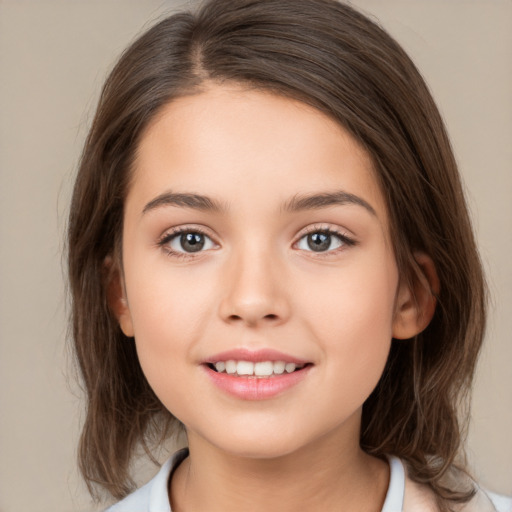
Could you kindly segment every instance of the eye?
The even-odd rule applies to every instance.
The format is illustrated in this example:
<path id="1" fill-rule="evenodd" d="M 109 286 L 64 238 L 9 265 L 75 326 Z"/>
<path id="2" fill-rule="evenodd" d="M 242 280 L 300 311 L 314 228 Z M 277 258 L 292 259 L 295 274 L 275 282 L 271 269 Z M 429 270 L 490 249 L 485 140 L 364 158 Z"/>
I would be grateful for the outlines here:
<path id="1" fill-rule="evenodd" d="M 301 237 L 297 243 L 297 247 L 302 250 L 317 252 L 324 252 L 333 251 L 345 245 L 354 245 L 354 241 L 342 234 L 331 230 L 315 230 Z"/>
<path id="2" fill-rule="evenodd" d="M 159 243 L 159 245 L 163 246 L 171 253 L 195 253 L 214 248 L 215 244 L 206 234 L 196 230 L 179 230 L 165 236 Z"/>

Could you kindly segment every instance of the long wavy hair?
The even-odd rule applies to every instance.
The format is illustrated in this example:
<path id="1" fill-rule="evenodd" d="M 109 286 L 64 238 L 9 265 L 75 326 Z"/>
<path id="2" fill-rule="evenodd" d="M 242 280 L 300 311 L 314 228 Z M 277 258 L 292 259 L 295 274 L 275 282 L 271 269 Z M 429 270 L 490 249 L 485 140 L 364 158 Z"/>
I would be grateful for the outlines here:
<path id="1" fill-rule="evenodd" d="M 430 486 L 438 497 L 441 510 L 448 510 L 452 503 L 468 501 L 474 492 L 471 486 L 454 488 L 447 484 L 446 475 L 455 467 L 466 472 L 462 447 L 468 413 L 468 396 L 485 326 L 486 287 L 454 156 L 440 114 L 422 77 L 402 48 L 378 25 L 349 6 L 334 0 L 209 0 L 195 11 L 178 13 L 158 22 L 125 51 L 106 81 L 82 155 L 71 204 L 68 233 L 68 254 L 73 346 L 87 398 L 85 419 L 79 449 L 79 466 L 93 496 L 98 483 L 119 499 L 133 488 L 129 467 L 137 447 L 143 446 L 148 454 L 180 424 L 152 392 L 139 364 L 133 341 L 124 336 L 108 306 L 106 258 L 119 258 L 124 203 L 137 146 L 146 126 L 166 104 L 178 97 L 199 92 L 206 82 L 245 84 L 305 102 L 333 118 L 352 134 L 370 155 L 389 212 L 393 244 L 401 278 L 413 283 L 419 271 L 412 253 L 422 250 L 433 259 L 441 285 L 435 314 L 427 329 L 411 340 L 394 340 L 382 378 L 363 407 L 360 443 L 364 450 L 373 455 L 396 454 L 408 463 L 411 479 Z"/>

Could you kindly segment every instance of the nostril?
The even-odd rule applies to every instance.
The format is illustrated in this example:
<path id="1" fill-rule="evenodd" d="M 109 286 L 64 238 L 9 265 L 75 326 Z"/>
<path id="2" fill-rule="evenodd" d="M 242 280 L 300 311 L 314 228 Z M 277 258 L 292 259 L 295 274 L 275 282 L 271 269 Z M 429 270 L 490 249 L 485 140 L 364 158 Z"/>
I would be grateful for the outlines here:
<path id="1" fill-rule="evenodd" d="M 268 314 L 267 316 L 266 314 L 264 318 L 271 320 L 276 320 L 278 318 L 277 315 L 273 314 Z"/>

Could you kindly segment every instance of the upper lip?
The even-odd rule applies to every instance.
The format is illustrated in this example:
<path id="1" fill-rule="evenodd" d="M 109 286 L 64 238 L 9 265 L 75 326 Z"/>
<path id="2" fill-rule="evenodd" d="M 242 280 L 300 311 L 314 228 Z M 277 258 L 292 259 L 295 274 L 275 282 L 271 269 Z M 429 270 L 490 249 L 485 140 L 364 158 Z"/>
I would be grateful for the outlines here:
<path id="1" fill-rule="evenodd" d="M 256 362 L 269 361 L 282 361 L 286 363 L 294 363 L 298 365 L 306 365 L 309 361 L 289 355 L 273 349 L 264 349 L 252 350 L 245 348 L 238 348 L 225 351 L 214 355 L 203 361 L 204 364 L 230 360 Z"/>

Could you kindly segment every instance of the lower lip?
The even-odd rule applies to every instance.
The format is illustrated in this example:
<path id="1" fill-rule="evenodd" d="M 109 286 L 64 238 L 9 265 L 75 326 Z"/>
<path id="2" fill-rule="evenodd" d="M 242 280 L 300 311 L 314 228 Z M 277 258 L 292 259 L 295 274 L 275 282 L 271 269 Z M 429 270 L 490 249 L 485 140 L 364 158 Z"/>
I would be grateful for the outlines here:
<path id="1" fill-rule="evenodd" d="M 227 393 L 240 399 L 247 400 L 263 400 L 272 398 L 295 386 L 305 378 L 311 369 L 311 365 L 307 365 L 303 369 L 289 373 L 260 378 L 251 376 L 235 376 L 225 373 L 220 373 L 213 370 L 205 365 L 204 367 L 209 377 L 218 388 Z"/>

